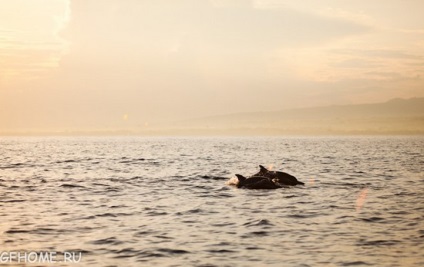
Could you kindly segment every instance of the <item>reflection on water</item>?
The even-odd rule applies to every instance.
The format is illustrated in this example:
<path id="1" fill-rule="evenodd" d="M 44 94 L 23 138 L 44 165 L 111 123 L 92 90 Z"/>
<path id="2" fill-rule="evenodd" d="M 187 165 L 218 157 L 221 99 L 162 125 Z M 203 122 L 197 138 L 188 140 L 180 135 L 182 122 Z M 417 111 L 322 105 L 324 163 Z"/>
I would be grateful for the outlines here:
<path id="1" fill-rule="evenodd" d="M 368 188 L 365 188 L 361 190 L 356 202 L 356 211 L 359 212 L 364 204 L 367 196 L 368 190 Z"/>
<path id="2" fill-rule="evenodd" d="M 142 138 L 131 137 L 109 138 L 80 138 L 50 137 L 26 138 L 2 137 L 0 141 L 0 226 L 2 251 L 82 251 L 83 257 L 81 264 L 99 266 L 117 265 L 122 266 L 283 266 L 355 266 L 424 266 L 424 170 L 424 137 L 267 138 Z M 258 172 L 258 163 L 293 174 L 307 185 L 273 190 L 242 190 L 225 184 L 236 173 L 248 175 Z"/>

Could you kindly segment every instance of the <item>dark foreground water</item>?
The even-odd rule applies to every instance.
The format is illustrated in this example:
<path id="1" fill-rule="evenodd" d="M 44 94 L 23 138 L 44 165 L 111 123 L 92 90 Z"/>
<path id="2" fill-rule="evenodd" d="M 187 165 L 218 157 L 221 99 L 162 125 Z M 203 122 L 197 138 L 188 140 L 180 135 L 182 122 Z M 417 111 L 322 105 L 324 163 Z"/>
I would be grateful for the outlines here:
<path id="1" fill-rule="evenodd" d="M 0 142 L 0 252 L 82 252 L 81 262 L 54 265 L 91 266 L 424 266 L 424 137 L 418 137 L 218 138 L 60 137 L 41 137 L 27 138 L 1 137 Z M 236 173 L 248 175 L 257 172 L 258 163 L 291 173 L 307 185 L 275 190 L 243 190 L 225 184 Z M 9 263 L 17 266 L 16 260 Z"/>

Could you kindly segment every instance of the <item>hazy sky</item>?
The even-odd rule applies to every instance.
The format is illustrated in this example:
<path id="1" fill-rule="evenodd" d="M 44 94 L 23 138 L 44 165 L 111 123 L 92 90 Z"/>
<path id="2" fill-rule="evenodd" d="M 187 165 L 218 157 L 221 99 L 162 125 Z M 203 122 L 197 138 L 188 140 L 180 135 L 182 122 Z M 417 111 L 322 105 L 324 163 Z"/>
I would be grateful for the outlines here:
<path id="1" fill-rule="evenodd" d="M 159 121 L 173 120 L 234 112 L 274 110 L 322 105 L 379 102 L 396 97 L 424 96 L 424 0 L 357 0 L 353 1 L 333 0 L 255 0 L 0 0 L 0 131 L 30 130 L 109 129 L 153 125 Z"/>

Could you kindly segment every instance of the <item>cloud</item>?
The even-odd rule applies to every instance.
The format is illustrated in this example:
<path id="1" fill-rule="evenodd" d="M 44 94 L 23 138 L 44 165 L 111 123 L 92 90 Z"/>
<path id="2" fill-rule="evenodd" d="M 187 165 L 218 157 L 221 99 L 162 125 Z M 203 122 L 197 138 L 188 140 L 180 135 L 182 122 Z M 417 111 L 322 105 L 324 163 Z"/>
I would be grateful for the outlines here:
<path id="1" fill-rule="evenodd" d="M 414 54 L 403 51 L 390 49 L 334 49 L 336 50 L 332 50 L 332 53 L 355 56 L 362 56 L 375 58 L 394 59 L 420 60 L 424 59 L 424 57 L 420 54 Z"/>
<path id="2" fill-rule="evenodd" d="M 329 18 L 288 8 L 261 8 L 247 4 L 219 4 L 209 1 L 192 0 L 174 1 L 170 0 L 144 1 L 129 0 L 100 2 L 75 0 L 71 2 L 72 18 L 62 36 L 70 42 L 70 51 L 61 61 L 61 71 L 57 78 L 59 90 L 68 91 L 82 105 L 96 101 L 102 105 L 116 106 L 116 113 L 121 106 L 126 105 L 141 117 L 188 117 L 196 110 L 201 110 L 206 114 L 229 111 L 247 110 L 266 91 L 275 96 L 275 103 L 257 103 L 256 109 L 278 109 L 280 105 L 277 101 L 278 97 L 288 98 L 296 89 L 285 86 L 283 91 L 281 84 L 292 79 L 290 73 L 285 73 L 284 78 L 277 81 L 272 71 L 276 53 L 281 49 L 297 49 L 301 47 L 315 47 L 368 31 L 368 27 L 338 18 Z M 85 95 L 83 100 L 77 95 Z M 236 101 L 240 97 L 245 101 Z"/>
<path id="3" fill-rule="evenodd" d="M 351 59 L 349 59 L 338 62 L 331 64 L 331 67 L 336 68 L 350 68 L 348 69 L 364 68 L 376 67 L 381 66 L 368 60 L 353 58 Z"/>
<path id="4" fill-rule="evenodd" d="M 0 10 L 0 39 L 0 69 L 2 69 L 0 76 L 0 91 L 14 86 L 18 83 L 31 82 L 38 77 L 40 77 L 49 72 L 52 68 L 56 68 L 66 46 L 64 40 L 59 38 L 57 34 L 60 27 L 64 27 L 63 22 L 58 22 L 63 16 L 67 1 L 40 0 L 28 1 L 17 0 L 17 1 L 2 2 Z"/>
<path id="5" fill-rule="evenodd" d="M 363 82 L 366 80 L 388 80 L 392 81 L 398 79 L 412 79 L 423 74 L 424 70 L 422 66 L 424 62 L 424 58 L 420 55 L 415 55 L 404 51 L 388 50 L 360 49 L 341 49 L 324 48 L 320 49 L 297 49 L 286 53 L 282 53 L 281 57 L 291 62 L 290 67 L 293 72 L 301 79 L 306 79 L 312 81 L 334 83 L 332 82 L 347 80 L 359 80 Z M 377 73 L 396 73 L 396 75 L 377 75 Z"/>
<path id="6" fill-rule="evenodd" d="M 64 35 L 72 44 L 70 54 L 63 60 L 62 65 L 75 71 L 87 72 L 87 68 L 98 68 L 116 74 L 119 66 L 129 72 L 137 69 L 141 71 L 140 82 L 149 75 L 149 82 L 165 77 L 176 80 L 176 85 L 185 78 L 200 81 L 232 78 L 241 80 L 258 79 L 266 80 L 269 76 L 268 69 L 279 49 L 296 49 L 300 47 L 315 47 L 368 31 L 367 27 L 341 19 L 324 17 L 288 8 L 257 8 L 246 1 L 232 2 L 191 0 L 181 1 L 162 0 L 156 1 L 128 1 L 105 1 L 100 5 L 94 1 L 73 1 L 71 6 L 73 17 Z"/>
<path id="7" fill-rule="evenodd" d="M 97 5 L 95 1 L 72 1 L 72 8 L 75 18 L 71 23 L 70 33 L 75 33 L 70 38 L 76 37 L 81 41 L 93 40 L 106 44 L 122 44 L 122 42 L 133 44 L 153 44 L 163 46 L 165 41 L 184 35 L 186 40 L 192 42 L 196 45 L 204 44 L 221 49 L 237 49 L 250 48 L 261 49 L 284 46 L 312 45 L 349 35 L 363 32 L 368 29 L 364 26 L 341 19 L 324 17 L 287 8 L 268 9 L 264 8 L 255 8 L 251 5 L 215 5 L 208 1 L 203 0 L 179 1 L 161 0 L 150 2 L 129 0 L 124 2 L 120 1 L 111 1 Z M 109 35 L 113 31 L 113 38 Z"/>
<path id="8" fill-rule="evenodd" d="M 423 72 L 423 40 L 420 27 L 413 23 L 418 17 L 406 23 L 396 11 L 403 1 L 387 10 L 376 4 L 365 1 L 353 2 L 327 0 L 319 1 L 284 1 L 262 0 L 247 1 L 199 0 L 109 1 L 64 0 L 53 2 L 62 4 L 53 13 L 50 5 L 25 5 L 25 13 L 35 9 L 29 21 L 23 14 L 11 19 L 11 26 L 0 30 L 0 57 L 8 60 L 9 80 L 19 81 L 19 73 L 34 80 L 44 70 L 49 79 L 15 87 L 26 93 L 14 97 L 21 100 L 12 104 L 13 93 L 0 98 L 0 106 L 15 110 L 20 107 L 31 115 L 39 114 L 40 120 L 51 125 L 70 122 L 84 126 L 99 125 L 107 127 L 123 123 L 122 114 L 128 114 L 126 125 L 136 125 L 160 119 L 169 120 L 231 112 L 271 110 L 293 107 L 353 102 L 364 102 L 366 97 L 377 101 L 406 94 L 423 96 L 421 79 Z M 10 13 L 0 11 L 0 21 Z M 410 88 L 400 93 L 398 88 Z"/>

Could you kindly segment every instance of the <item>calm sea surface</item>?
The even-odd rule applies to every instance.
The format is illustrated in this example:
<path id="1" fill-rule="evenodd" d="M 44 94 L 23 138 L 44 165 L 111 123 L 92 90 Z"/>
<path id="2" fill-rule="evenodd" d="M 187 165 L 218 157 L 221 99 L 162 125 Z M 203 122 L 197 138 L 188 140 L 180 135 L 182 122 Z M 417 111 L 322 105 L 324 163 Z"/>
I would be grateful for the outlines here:
<path id="1" fill-rule="evenodd" d="M 125 137 L 0 137 L 0 252 L 30 251 L 82 252 L 82 261 L 64 266 L 351 266 L 424 266 L 424 137 L 341 137 L 257 138 L 159 138 Z M 251 175 L 258 171 L 258 164 L 285 171 L 305 182 L 305 186 L 268 190 L 254 190 L 238 189 L 225 183 L 237 173 Z"/>

